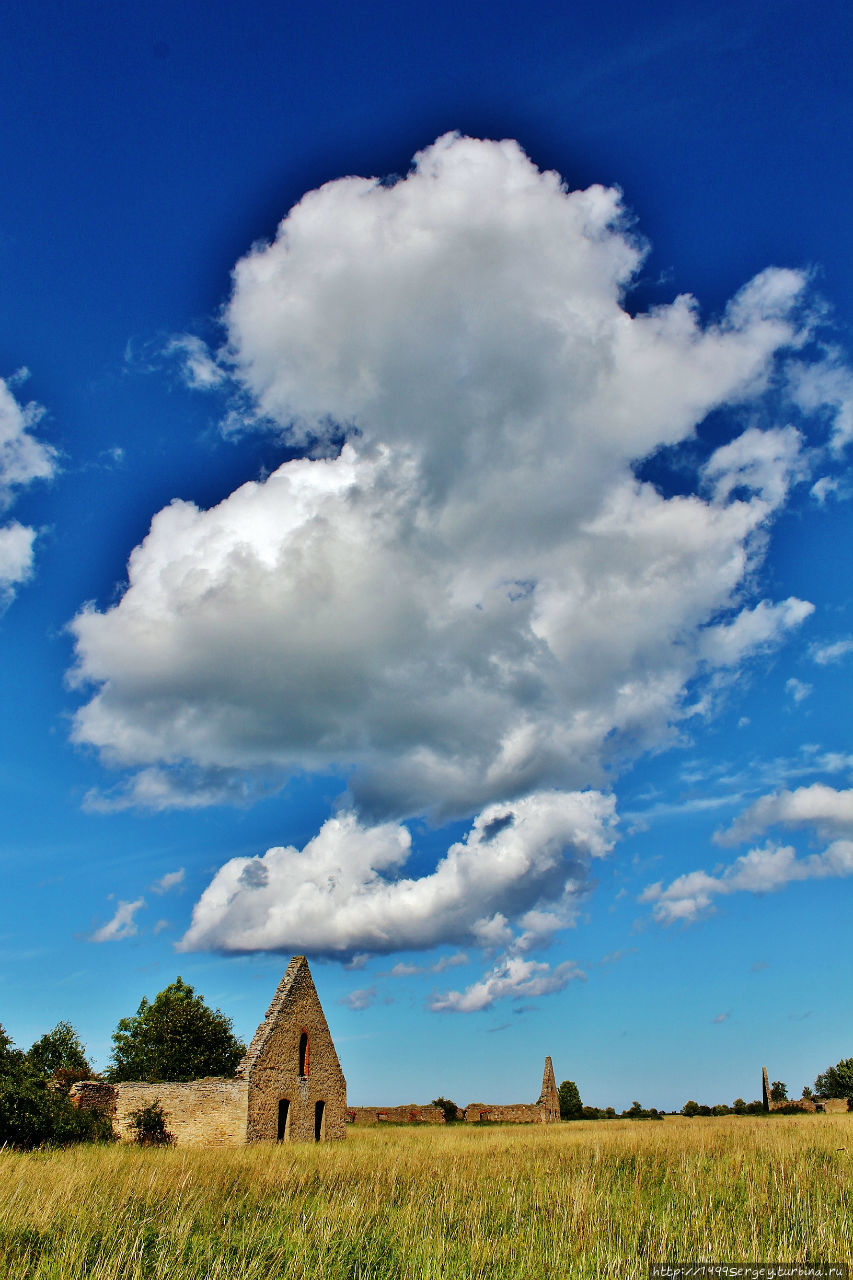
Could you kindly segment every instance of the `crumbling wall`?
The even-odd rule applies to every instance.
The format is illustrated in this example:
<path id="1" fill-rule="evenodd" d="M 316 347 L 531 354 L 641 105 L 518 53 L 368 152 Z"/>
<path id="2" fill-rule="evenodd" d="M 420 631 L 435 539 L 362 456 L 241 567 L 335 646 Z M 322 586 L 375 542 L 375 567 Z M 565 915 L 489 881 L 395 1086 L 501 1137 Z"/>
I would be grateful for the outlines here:
<path id="1" fill-rule="evenodd" d="M 76 1084 L 69 1094 L 74 1105 L 103 1111 L 111 1117 L 115 1136 L 123 1141 L 132 1141 L 135 1135 L 130 1123 L 131 1113 L 159 1102 L 167 1126 L 177 1145 L 203 1147 L 237 1146 L 246 1143 L 248 1088 L 244 1079 L 206 1078 L 189 1082 L 123 1082 L 112 1085 L 88 1081 Z"/>
<path id="2" fill-rule="evenodd" d="M 465 1108 L 464 1117 L 467 1123 L 489 1122 L 493 1123 L 538 1124 L 549 1122 L 547 1110 L 538 1104 L 514 1104 L 504 1105 L 472 1103 Z"/>
<path id="3" fill-rule="evenodd" d="M 445 1124 L 444 1112 L 438 1106 L 411 1104 L 393 1107 L 348 1107 L 346 1115 L 347 1123 L 359 1125 L 370 1125 L 382 1123 L 412 1123 Z"/>

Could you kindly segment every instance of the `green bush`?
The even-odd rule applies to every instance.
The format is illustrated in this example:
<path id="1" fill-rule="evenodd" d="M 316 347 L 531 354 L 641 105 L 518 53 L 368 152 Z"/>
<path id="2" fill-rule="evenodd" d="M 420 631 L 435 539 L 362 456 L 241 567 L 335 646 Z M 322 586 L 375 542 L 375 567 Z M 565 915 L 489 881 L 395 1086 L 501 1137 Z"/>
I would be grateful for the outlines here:
<path id="1" fill-rule="evenodd" d="M 134 1141 L 143 1146 L 165 1146 L 172 1145 L 175 1140 L 173 1134 L 166 1128 L 166 1119 L 158 1099 L 147 1106 L 131 1112 L 129 1116 L 129 1125 L 134 1134 Z"/>

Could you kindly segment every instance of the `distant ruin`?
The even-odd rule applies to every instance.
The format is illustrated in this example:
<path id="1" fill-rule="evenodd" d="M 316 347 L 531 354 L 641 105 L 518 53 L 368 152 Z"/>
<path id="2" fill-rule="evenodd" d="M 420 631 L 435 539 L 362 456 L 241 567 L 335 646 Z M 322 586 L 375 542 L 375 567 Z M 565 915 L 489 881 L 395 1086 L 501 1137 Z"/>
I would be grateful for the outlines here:
<path id="1" fill-rule="evenodd" d="M 762 1103 L 765 1111 L 783 1111 L 789 1108 L 795 1107 L 808 1112 L 834 1114 L 847 1112 L 850 1108 L 850 1100 L 846 1098 L 812 1098 L 802 1097 L 794 1100 L 788 1099 L 780 1101 L 774 1101 L 771 1096 L 767 1067 L 762 1067 Z"/>
<path id="2" fill-rule="evenodd" d="M 471 1123 L 548 1124 L 560 1121 L 559 1098 L 551 1058 L 546 1056 L 540 1097 L 535 1103 L 494 1104 L 472 1103 L 460 1111 L 459 1118 Z M 410 1123 L 445 1124 L 445 1112 L 438 1106 L 424 1106 L 413 1103 L 395 1107 L 350 1107 L 347 1112 L 347 1122 L 358 1125 L 388 1123 Z"/>

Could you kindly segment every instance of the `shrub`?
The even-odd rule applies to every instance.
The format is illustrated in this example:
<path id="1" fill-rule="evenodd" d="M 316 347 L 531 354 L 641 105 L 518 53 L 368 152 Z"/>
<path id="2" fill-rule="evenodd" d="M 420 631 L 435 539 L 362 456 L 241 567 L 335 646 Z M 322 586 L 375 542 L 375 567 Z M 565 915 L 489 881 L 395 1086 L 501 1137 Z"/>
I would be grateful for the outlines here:
<path id="1" fill-rule="evenodd" d="M 131 1112 L 129 1116 L 129 1125 L 133 1132 L 135 1142 L 142 1146 L 164 1146 L 171 1145 L 175 1142 L 174 1135 L 166 1128 L 166 1118 L 158 1099 L 149 1105 Z"/>
<path id="2" fill-rule="evenodd" d="M 441 1096 L 432 1100 L 431 1105 L 438 1107 L 442 1110 L 446 1124 L 459 1120 L 459 1109 L 455 1103 Z"/>

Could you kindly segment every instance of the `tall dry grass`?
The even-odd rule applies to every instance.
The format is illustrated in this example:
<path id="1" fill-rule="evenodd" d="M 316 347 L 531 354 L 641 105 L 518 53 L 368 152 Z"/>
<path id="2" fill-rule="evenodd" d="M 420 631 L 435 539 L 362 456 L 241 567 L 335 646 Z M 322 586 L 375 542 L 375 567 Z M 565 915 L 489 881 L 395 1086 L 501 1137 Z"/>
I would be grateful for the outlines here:
<path id="1" fill-rule="evenodd" d="M 439 1280 L 644 1276 L 650 1260 L 853 1262 L 853 1117 L 808 1116 L 770 1119 L 726 1118 L 643 1122 L 583 1122 L 545 1128 L 360 1129 L 349 1132 L 346 1143 L 315 1146 L 260 1145 L 231 1151 L 143 1150 L 125 1147 L 83 1148 L 28 1154 L 0 1152 L 0 1275 L 18 1280 L 226 1280 L 339 1280 Z"/>

